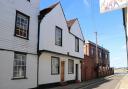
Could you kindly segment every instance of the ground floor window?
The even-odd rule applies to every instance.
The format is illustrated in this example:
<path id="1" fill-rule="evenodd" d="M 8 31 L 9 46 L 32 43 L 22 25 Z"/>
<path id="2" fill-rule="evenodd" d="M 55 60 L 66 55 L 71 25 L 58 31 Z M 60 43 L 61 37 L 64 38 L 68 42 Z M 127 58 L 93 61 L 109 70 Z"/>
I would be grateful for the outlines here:
<path id="1" fill-rule="evenodd" d="M 60 62 L 59 57 L 51 57 L 51 74 L 56 75 L 54 74 L 59 74 L 59 69 L 60 65 L 59 67 Z"/>
<path id="2" fill-rule="evenodd" d="M 68 72 L 69 74 L 73 74 L 74 72 L 74 61 L 70 59 L 68 61 Z"/>
<path id="3" fill-rule="evenodd" d="M 26 76 L 26 54 L 20 53 L 15 52 L 14 56 L 14 60 L 13 71 L 13 78 L 25 78 Z"/>

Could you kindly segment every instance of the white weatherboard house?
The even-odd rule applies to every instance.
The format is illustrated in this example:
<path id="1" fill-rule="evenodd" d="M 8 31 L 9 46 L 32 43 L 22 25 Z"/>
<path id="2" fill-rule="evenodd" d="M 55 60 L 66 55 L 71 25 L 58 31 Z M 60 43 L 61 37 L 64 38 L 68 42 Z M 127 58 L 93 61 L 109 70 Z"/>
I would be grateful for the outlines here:
<path id="1" fill-rule="evenodd" d="M 40 22 L 40 27 L 39 46 L 40 55 L 39 60 L 39 85 L 44 85 L 44 86 L 48 84 L 60 83 L 68 81 L 72 81 L 76 80 L 81 81 L 81 62 L 80 62 L 84 57 L 83 48 L 84 42 L 84 38 L 82 33 L 80 27 L 79 23 L 77 19 L 69 20 L 71 21 L 66 21 L 63 10 L 60 3 L 57 3 L 41 11 L 40 12 L 39 18 Z"/>
<path id="2" fill-rule="evenodd" d="M 38 7 L 39 0 L 0 0 L 0 89 L 29 89 L 37 86 L 37 47 L 38 19 L 39 8 Z"/>

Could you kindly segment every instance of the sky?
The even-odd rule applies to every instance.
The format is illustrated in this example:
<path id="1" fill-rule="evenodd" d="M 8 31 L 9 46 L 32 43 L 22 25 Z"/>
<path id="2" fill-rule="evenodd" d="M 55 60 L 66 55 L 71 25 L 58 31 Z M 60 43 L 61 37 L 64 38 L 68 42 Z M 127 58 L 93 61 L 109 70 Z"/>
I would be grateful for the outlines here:
<path id="1" fill-rule="evenodd" d="M 98 44 L 109 50 L 110 54 L 110 66 L 113 67 L 117 67 L 115 68 L 121 67 L 125 67 L 127 66 L 127 62 L 125 42 L 125 36 L 123 24 L 122 10 L 121 9 L 108 12 L 100 14 L 99 4 L 99 0 L 41 0 L 40 7 L 41 10 L 59 1 L 60 1 L 61 4 L 64 11 L 65 15 L 68 21 L 69 20 L 74 18 L 78 18 L 80 23 L 81 29 L 85 38 L 85 40 L 89 40 L 93 42 L 95 42 L 96 37 L 95 36 L 94 32 L 97 32 L 98 34 Z"/>

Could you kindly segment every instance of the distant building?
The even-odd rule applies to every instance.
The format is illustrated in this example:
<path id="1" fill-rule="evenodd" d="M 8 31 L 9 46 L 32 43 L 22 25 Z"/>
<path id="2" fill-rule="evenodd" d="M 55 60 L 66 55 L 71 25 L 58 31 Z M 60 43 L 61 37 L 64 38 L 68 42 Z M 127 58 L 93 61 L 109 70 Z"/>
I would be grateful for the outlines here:
<path id="1" fill-rule="evenodd" d="M 82 80 L 85 81 L 83 80 L 88 80 L 93 79 L 97 77 L 109 75 L 107 73 L 110 67 L 110 62 L 109 51 L 106 49 L 98 45 L 98 65 L 96 62 L 96 44 L 90 41 L 87 41 L 84 46 L 84 60 L 82 60 Z"/>

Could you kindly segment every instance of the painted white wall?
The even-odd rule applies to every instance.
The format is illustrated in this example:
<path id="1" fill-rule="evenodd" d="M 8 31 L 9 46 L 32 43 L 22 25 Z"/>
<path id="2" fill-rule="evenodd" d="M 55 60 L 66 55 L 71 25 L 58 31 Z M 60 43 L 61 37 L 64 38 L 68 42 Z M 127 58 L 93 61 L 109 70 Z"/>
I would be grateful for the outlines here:
<path id="1" fill-rule="evenodd" d="M 80 25 L 77 19 L 76 20 L 70 29 L 70 32 L 78 37 L 84 41 L 84 38 L 81 30 Z"/>
<path id="2" fill-rule="evenodd" d="M 61 61 L 65 61 L 65 79 L 64 77 L 65 81 L 71 80 L 75 80 L 75 64 L 79 64 L 79 74 L 78 78 L 81 82 L 81 64 L 79 59 L 76 59 L 71 57 L 59 55 L 51 53 L 45 53 L 45 52 L 40 56 L 39 63 L 39 84 L 44 84 L 51 83 L 60 82 L 61 81 L 60 77 L 62 76 L 60 76 L 61 70 L 60 71 L 60 73 L 57 75 L 51 75 L 51 56 L 58 57 L 60 58 L 60 68 L 58 69 L 62 69 L 61 68 Z M 74 60 L 74 74 L 68 74 L 68 59 L 70 59 Z"/>
<path id="3" fill-rule="evenodd" d="M 83 43 L 82 41 L 78 41 L 80 42 L 80 52 L 75 52 L 75 37 L 68 32 L 68 29 L 67 24 L 65 19 L 64 14 L 60 5 L 59 3 L 54 9 L 45 16 L 41 22 L 40 27 L 40 44 L 39 49 L 42 50 L 47 50 L 55 52 L 64 53 L 62 54 L 67 54 L 68 51 L 70 55 L 82 58 L 84 57 L 83 48 Z M 62 37 L 62 47 L 60 46 L 55 45 L 55 26 L 57 26 L 63 29 L 62 34 L 63 34 Z M 81 36 L 81 34 L 78 29 L 77 31 L 76 29 L 78 28 L 78 24 L 77 26 L 74 26 L 73 29 L 75 29 L 76 30 L 74 32 L 78 33 L 76 32 L 78 31 L 79 34 L 75 34 L 77 35 L 76 36 L 78 35 L 79 38 L 79 35 Z"/>
<path id="4" fill-rule="evenodd" d="M 36 53 L 37 41 L 37 37 L 38 21 L 38 17 L 37 17 L 39 12 L 38 7 L 39 6 L 35 7 L 33 5 L 35 4 L 30 1 L 29 3 L 27 0 L 0 0 L 0 12 L 1 10 L 0 19 L 0 48 L 5 49 L 14 50 L 19 51 L 32 53 Z M 14 36 L 15 26 L 15 22 L 16 10 L 17 10 L 29 16 L 30 16 L 29 33 L 29 40 L 27 40 L 17 37 Z"/>
<path id="5" fill-rule="evenodd" d="M 0 0 L 0 49 L 14 50 L 15 51 L 24 52 L 29 53 L 36 54 L 37 48 L 37 39 L 38 21 L 38 17 L 37 17 L 39 12 L 38 3 L 34 3 L 35 0 L 31 1 L 29 2 L 26 0 Z M 26 89 L 36 87 L 37 75 L 37 55 L 33 55 L 27 54 L 27 65 L 26 63 L 27 69 L 27 77 L 28 79 L 15 80 L 11 80 L 13 75 L 13 70 L 14 52 L 12 51 L 4 51 L 0 50 L 0 89 Z M 29 16 L 30 16 L 29 33 L 29 40 L 27 40 L 17 37 L 14 36 L 15 27 L 15 23 L 16 11 L 17 10 Z M 36 0 L 36 1 L 40 1 L 38 0 Z"/>
<path id="6" fill-rule="evenodd" d="M 64 16 L 62 11 L 60 5 L 57 5 L 50 13 L 45 16 L 45 18 L 43 18 L 43 19 L 40 26 L 40 50 L 44 50 L 44 49 L 53 51 L 62 53 L 67 54 L 67 50 L 66 43 L 68 42 L 67 39 L 68 36 L 66 35 L 68 35 L 67 32 L 68 31 L 67 24 L 66 24 Z M 56 46 L 55 43 L 55 26 L 57 26 L 63 29 L 62 34 L 63 32 L 63 38 L 62 47 L 60 46 Z"/>
<path id="7" fill-rule="evenodd" d="M 69 34 L 68 38 L 70 39 L 68 39 L 70 43 L 66 43 L 68 44 L 69 54 L 77 57 L 83 58 L 84 57 L 84 53 L 83 46 L 84 48 L 83 44 L 84 45 L 83 43 L 84 42 L 79 39 L 79 52 L 76 52 L 75 49 L 75 36 L 74 36 L 70 34 Z"/>
<path id="8" fill-rule="evenodd" d="M 26 75 L 27 79 L 12 80 L 13 76 L 13 68 L 14 56 L 14 52 L 8 51 L 0 51 L 0 89 L 26 89 L 36 87 L 37 83 L 37 71 L 36 73 L 37 69 L 37 63 L 36 65 L 37 61 L 37 57 L 38 56 L 34 55 L 27 54 L 26 65 L 26 69 L 27 67 L 26 71 Z"/>

